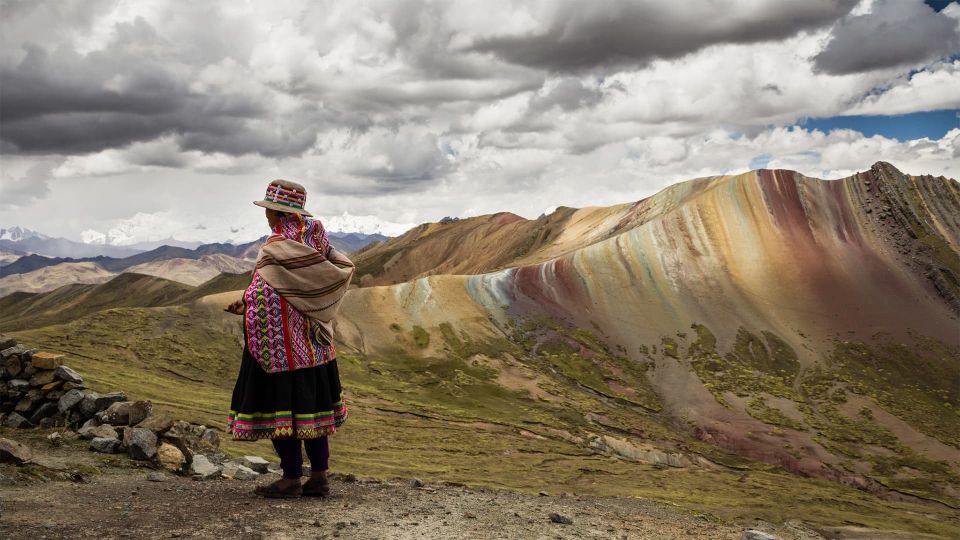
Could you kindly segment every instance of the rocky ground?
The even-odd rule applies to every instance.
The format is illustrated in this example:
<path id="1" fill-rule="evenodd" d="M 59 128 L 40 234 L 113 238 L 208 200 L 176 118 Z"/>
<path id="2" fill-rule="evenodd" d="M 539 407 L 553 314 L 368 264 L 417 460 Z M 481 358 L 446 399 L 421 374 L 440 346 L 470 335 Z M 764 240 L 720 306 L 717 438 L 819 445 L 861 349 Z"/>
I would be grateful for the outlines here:
<path id="1" fill-rule="evenodd" d="M 922 535 L 846 528 L 821 528 L 795 521 L 777 525 L 762 522 L 734 523 L 687 509 L 639 498 L 585 496 L 565 493 L 531 494 L 405 479 L 359 479 L 349 474 L 333 474 L 331 497 L 324 499 L 305 498 L 292 500 L 265 499 L 252 495 L 253 486 L 280 478 L 276 473 L 267 473 L 254 480 L 216 478 L 201 480 L 166 473 L 150 462 L 135 461 L 123 454 L 104 454 L 87 451 L 83 440 L 56 445 L 47 444 L 47 430 L 0 430 L 0 436 L 15 438 L 32 449 L 32 460 L 25 465 L 0 464 L 0 539 L 242 538 L 247 539 L 326 538 L 400 539 L 405 538 L 564 538 L 645 539 L 687 538 L 767 540 L 771 538 L 799 540 L 846 538 L 940 538 Z"/>
<path id="2" fill-rule="evenodd" d="M 745 528 L 711 521 L 647 500 L 566 496 L 537 496 L 445 485 L 425 485 L 419 488 L 409 481 L 334 481 L 330 499 L 273 500 L 252 495 L 253 482 L 219 480 L 200 482 L 170 475 L 162 482 L 148 480 L 146 471 L 99 475 L 86 482 L 55 481 L 40 486 L 28 485 L 1 489 L 0 537 L 13 539 L 110 538 L 398 538 L 740 538 Z M 795 530 L 782 538 L 820 538 Z M 573 523 L 555 523 L 551 518 L 561 521 L 566 517 Z"/>

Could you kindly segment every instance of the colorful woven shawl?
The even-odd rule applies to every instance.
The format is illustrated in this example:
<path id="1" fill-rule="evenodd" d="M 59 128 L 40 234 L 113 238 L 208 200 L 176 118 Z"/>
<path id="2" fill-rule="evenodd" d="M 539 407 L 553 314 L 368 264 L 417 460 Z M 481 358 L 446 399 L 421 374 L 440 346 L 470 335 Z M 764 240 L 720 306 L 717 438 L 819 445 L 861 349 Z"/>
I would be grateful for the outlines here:
<path id="1" fill-rule="evenodd" d="M 321 365 L 335 358 L 336 352 L 332 337 L 332 320 L 346 292 L 354 271 L 354 263 L 332 246 L 320 221 L 303 216 L 293 214 L 282 217 L 260 250 L 252 281 L 244 293 L 245 313 L 244 320 L 247 336 L 247 344 L 251 354 L 266 372 L 282 372 Z"/>

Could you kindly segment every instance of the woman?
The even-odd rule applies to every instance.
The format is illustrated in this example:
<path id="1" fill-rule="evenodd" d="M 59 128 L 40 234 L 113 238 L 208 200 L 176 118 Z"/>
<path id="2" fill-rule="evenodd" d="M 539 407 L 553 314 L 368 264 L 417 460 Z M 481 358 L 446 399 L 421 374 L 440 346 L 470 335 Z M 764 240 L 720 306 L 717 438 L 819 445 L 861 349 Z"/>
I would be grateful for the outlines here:
<path id="1" fill-rule="evenodd" d="M 268 185 L 265 199 L 253 203 L 266 208 L 266 217 L 272 233 L 261 247 L 252 279 L 242 298 L 225 309 L 244 316 L 244 352 L 232 398 L 227 427 L 235 440 L 254 440 L 270 438 L 280 459 L 283 476 L 279 481 L 257 487 L 253 492 L 264 497 L 293 498 L 302 496 L 325 496 L 329 494 L 327 475 L 329 452 L 328 437 L 346 420 L 347 410 L 342 398 L 335 347 L 332 341 L 332 319 L 350 283 L 355 266 L 348 258 L 331 246 L 322 224 L 304 209 L 306 194 L 304 187 L 294 182 L 275 180 Z M 302 466 L 301 440 L 311 463 L 311 477 L 301 486 Z"/>

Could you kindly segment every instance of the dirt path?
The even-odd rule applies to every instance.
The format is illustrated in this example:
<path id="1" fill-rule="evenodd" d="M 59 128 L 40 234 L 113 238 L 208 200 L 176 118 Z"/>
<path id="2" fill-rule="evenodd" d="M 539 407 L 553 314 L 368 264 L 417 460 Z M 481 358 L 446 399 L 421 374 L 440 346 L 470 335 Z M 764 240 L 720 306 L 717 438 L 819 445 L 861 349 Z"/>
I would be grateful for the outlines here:
<path id="1" fill-rule="evenodd" d="M 258 539 L 317 538 L 571 538 L 688 538 L 739 539 L 743 528 L 720 524 L 647 500 L 569 496 L 538 496 L 446 485 L 415 487 L 410 482 L 348 481 L 335 479 L 330 499 L 268 500 L 251 495 L 254 482 L 229 480 L 197 481 L 169 476 L 164 482 L 148 481 L 146 470 L 97 475 L 86 482 L 56 481 L 0 488 L 0 537 L 9 539 L 232 538 Z M 553 523 L 548 516 L 553 511 L 572 518 L 572 525 Z M 278 478 L 267 474 L 260 482 Z"/>

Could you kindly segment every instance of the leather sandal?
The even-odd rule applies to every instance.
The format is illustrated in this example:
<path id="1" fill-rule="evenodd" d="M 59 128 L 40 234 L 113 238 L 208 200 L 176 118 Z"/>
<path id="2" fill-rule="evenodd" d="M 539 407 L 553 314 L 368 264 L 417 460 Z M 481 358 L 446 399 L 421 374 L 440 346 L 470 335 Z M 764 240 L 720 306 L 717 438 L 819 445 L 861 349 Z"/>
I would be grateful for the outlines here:
<path id="1" fill-rule="evenodd" d="M 254 488 L 254 493 L 257 495 L 268 498 L 300 498 L 303 493 L 303 488 L 299 482 L 286 489 L 280 488 L 278 485 L 280 481 L 278 481 L 268 484 L 259 485 Z"/>
<path id="2" fill-rule="evenodd" d="M 330 493 L 330 489 L 329 480 L 325 477 L 318 480 L 310 479 L 305 482 L 302 487 L 302 496 L 328 497 Z"/>

